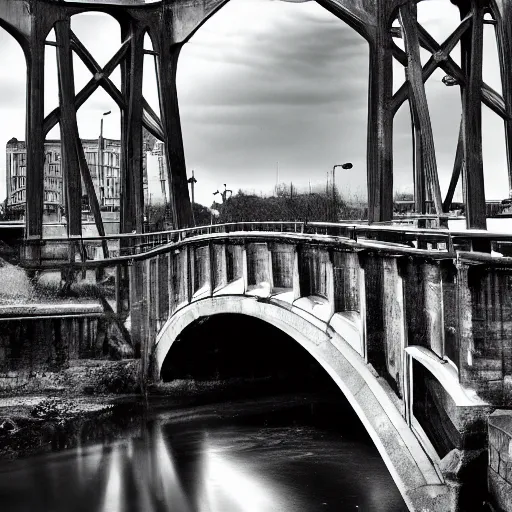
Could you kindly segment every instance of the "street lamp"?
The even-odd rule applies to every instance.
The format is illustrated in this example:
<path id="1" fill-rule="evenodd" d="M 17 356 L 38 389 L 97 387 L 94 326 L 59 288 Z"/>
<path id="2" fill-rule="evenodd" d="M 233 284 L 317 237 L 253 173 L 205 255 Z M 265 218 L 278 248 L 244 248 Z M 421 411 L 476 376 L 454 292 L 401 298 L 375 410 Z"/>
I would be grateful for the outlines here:
<path id="1" fill-rule="evenodd" d="M 194 187 L 196 182 L 197 184 L 197 181 L 194 176 L 194 170 L 192 170 L 192 176 L 187 181 L 188 185 L 189 183 L 191 187 L 191 198 L 192 216 L 193 224 L 195 225 L 194 205 L 195 201 L 194 194 Z"/>
<path id="2" fill-rule="evenodd" d="M 222 199 L 222 203 L 224 203 L 227 199 L 227 194 L 229 191 L 230 195 L 231 198 L 232 194 L 232 190 L 226 188 L 227 186 L 228 185 L 224 184 L 225 189 L 223 192 L 219 192 L 219 190 L 216 191 L 212 194 L 215 195 L 220 194 Z"/>
<path id="3" fill-rule="evenodd" d="M 104 117 L 112 113 L 108 111 L 102 114 L 100 122 L 100 133 L 98 141 L 98 187 L 100 194 L 100 202 L 103 203 L 104 197 L 104 188 L 102 185 L 104 182 L 104 150 L 103 127 Z"/>
<path id="4" fill-rule="evenodd" d="M 191 186 L 191 196 L 192 208 L 193 206 L 195 201 L 194 196 L 194 187 L 196 182 L 197 184 L 197 181 L 194 176 L 194 170 L 192 170 L 192 176 L 187 181 Z"/>
<path id="5" fill-rule="evenodd" d="M 111 113 L 110 109 L 109 111 L 103 113 L 101 118 L 100 125 L 100 139 L 103 139 L 103 123 L 104 117 L 111 114 Z"/>
<path id="6" fill-rule="evenodd" d="M 351 169 L 353 168 L 353 164 L 349 162 L 342 164 L 335 164 L 332 169 L 332 189 L 333 211 L 333 220 L 336 221 L 336 206 L 335 185 L 335 170 L 339 167 L 346 170 Z"/>

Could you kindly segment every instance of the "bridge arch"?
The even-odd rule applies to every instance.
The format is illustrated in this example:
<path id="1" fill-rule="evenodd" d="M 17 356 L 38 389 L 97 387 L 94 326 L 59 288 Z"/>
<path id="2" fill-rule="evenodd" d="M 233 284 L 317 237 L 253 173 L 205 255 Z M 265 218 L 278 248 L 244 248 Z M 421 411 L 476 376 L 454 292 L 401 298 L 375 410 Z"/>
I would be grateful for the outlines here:
<path id="1" fill-rule="evenodd" d="M 323 368 L 346 397 L 372 439 L 410 510 L 420 510 L 419 505 L 430 507 L 434 510 L 448 510 L 448 490 L 434 463 L 427 456 L 413 433 L 409 430 L 406 423 L 392 398 L 392 390 L 361 359 L 343 338 L 335 332 L 329 332 L 293 312 L 288 308 L 250 297 L 225 296 L 205 299 L 191 303 L 175 313 L 168 321 L 159 334 L 153 354 L 153 376 L 158 381 L 167 354 L 181 333 L 191 324 L 202 318 L 229 313 L 254 317 L 269 323 L 286 334 L 302 346 Z"/>

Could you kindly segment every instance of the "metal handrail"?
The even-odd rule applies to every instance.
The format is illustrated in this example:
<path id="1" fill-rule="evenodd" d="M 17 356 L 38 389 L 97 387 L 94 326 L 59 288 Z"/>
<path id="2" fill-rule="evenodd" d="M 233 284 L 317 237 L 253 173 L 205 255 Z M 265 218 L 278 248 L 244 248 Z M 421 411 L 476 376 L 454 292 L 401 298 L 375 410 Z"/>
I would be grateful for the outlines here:
<path id="1" fill-rule="evenodd" d="M 420 243 L 447 244 L 435 247 L 434 252 L 439 252 L 455 254 L 455 245 L 475 239 L 482 240 L 512 242 L 512 233 L 495 233 L 482 230 L 450 230 L 446 228 L 420 228 L 412 226 L 382 225 L 361 224 L 357 221 L 337 222 L 269 221 L 248 221 L 206 225 L 180 229 L 145 233 L 123 233 L 114 235 L 70 237 L 50 237 L 36 241 L 44 245 L 53 243 L 58 244 L 94 242 L 132 240 L 133 243 L 114 251 L 113 255 L 106 260 L 110 261 L 119 258 L 132 257 L 137 254 L 146 253 L 160 246 L 164 246 L 173 242 L 178 242 L 191 237 L 217 233 L 250 232 L 289 232 L 311 234 L 312 229 L 316 235 L 326 235 L 350 239 L 354 241 L 363 240 L 371 241 L 375 244 L 392 243 L 399 249 L 398 243 L 385 237 L 382 241 L 373 237 L 378 234 L 399 235 L 404 236 L 406 242 L 417 242 L 418 247 L 411 247 L 412 251 L 420 248 Z M 364 235 L 370 235 L 369 239 Z"/>

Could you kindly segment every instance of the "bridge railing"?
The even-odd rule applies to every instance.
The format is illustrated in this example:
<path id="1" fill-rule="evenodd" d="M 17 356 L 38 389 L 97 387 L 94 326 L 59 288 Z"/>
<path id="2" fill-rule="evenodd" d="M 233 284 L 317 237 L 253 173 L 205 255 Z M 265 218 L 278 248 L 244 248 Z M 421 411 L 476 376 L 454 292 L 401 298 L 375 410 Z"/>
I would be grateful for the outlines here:
<path id="1" fill-rule="evenodd" d="M 26 240 L 22 250 L 29 246 L 37 246 L 41 248 L 41 261 L 37 262 L 26 260 L 28 266 L 51 265 L 53 261 L 64 262 L 70 260 L 70 254 L 73 262 L 135 255 L 144 253 L 156 247 L 183 240 L 192 237 L 211 234 L 253 231 L 279 232 L 286 233 L 299 233 L 304 231 L 304 222 L 289 222 L 267 221 L 265 222 L 236 222 L 208 225 L 182 229 L 143 233 L 125 233 L 100 236 L 56 237 L 48 237 L 38 240 Z M 107 255 L 103 249 L 104 243 L 108 248 Z M 22 255 L 21 260 L 25 260 Z"/>
<path id="2" fill-rule="evenodd" d="M 40 262 L 27 260 L 27 264 L 34 266 L 49 264 L 56 261 L 81 261 L 137 255 L 167 244 L 202 235 L 241 232 L 262 232 L 301 233 L 346 238 L 354 241 L 363 240 L 400 245 L 414 249 L 424 249 L 455 254 L 457 250 L 472 251 L 490 250 L 507 255 L 512 254 L 512 233 L 497 233 L 480 230 L 455 230 L 414 227 L 410 225 L 369 225 L 353 221 L 336 223 L 322 222 L 310 222 L 268 221 L 266 222 L 236 222 L 217 224 L 174 230 L 144 233 L 127 233 L 103 236 L 63 237 L 50 237 L 35 241 L 27 241 L 25 246 L 36 245 L 40 247 Z M 105 253 L 103 249 L 105 245 L 109 249 Z"/>

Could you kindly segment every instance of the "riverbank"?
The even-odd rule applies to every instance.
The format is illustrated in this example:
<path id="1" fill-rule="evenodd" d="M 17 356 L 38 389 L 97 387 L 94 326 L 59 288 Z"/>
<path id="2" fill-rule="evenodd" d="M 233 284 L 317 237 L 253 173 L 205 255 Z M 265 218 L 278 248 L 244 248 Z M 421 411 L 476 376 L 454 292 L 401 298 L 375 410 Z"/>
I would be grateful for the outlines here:
<path id="1" fill-rule="evenodd" d="M 5 398 L 0 398 L 0 459 L 15 459 L 79 446 L 102 439 L 113 439 L 124 436 L 132 418 L 131 413 L 140 408 L 140 397 L 135 395 L 72 396 L 36 396 L 30 395 Z"/>
<path id="2" fill-rule="evenodd" d="M 271 378 L 245 379 L 238 378 L 222 380 L 198 381 L 191 379 L 182 379 L 150 386 L 147 397 L 138 393 L 137 361 L 83 361 L 82 364 L 57 374 L 34 377 L 34 381 L 25 393 L 20 392 L 0 395 L 0 459 L 16 459 L 85 445 L 100 441 L 125 437 L 131 429 L 138 430 L 148 409 L 155 410 L 164 409 L 188 416 L 187 409 L 212 404 L 217 405 L 230 400 L 254 400 L 256 405 L 276 393 L 291 392 Z"/>

